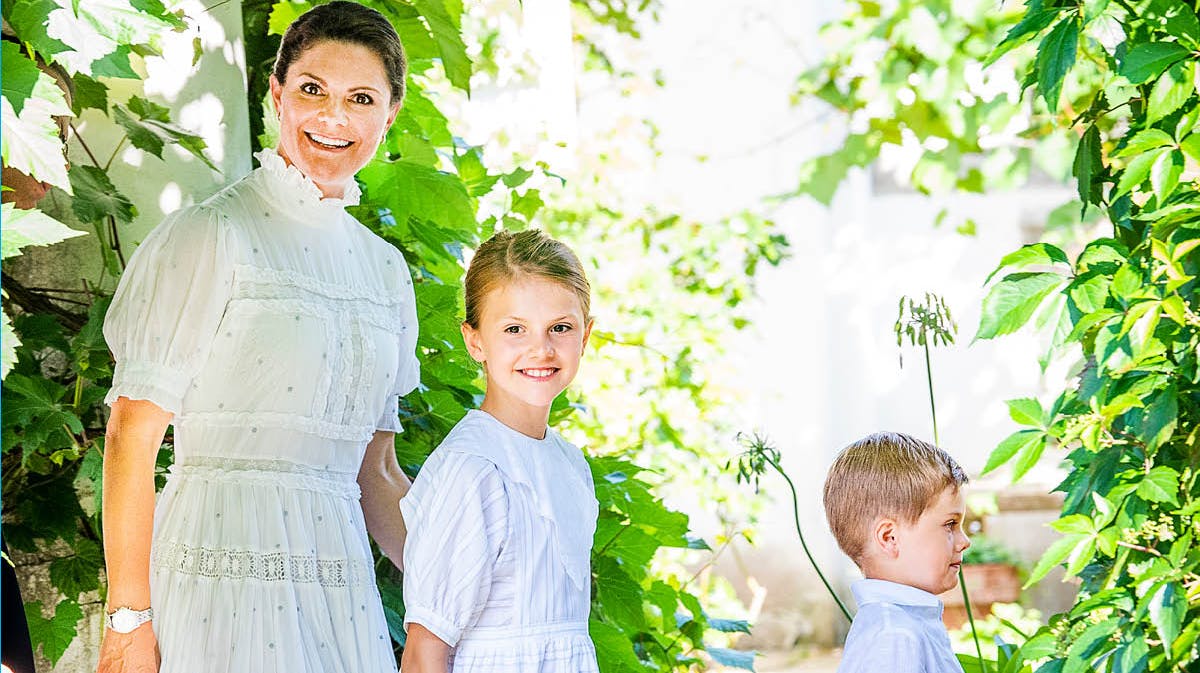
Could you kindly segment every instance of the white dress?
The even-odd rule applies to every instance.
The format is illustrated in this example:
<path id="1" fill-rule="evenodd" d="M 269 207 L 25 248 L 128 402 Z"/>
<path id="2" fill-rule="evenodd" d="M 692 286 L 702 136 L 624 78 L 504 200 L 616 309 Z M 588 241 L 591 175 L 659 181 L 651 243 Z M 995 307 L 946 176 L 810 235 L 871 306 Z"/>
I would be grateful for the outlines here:
<path id="1" fill-rule="evenodd" d="M 104 335 L 118 362 L 107 402 L 120 396 L 151 401 L 174 414 L 175 462 L 156 505 L 151 565 L 151 597 L 164 673 L 388 673 L 396 667 L 374 574 L 356 478 L 367 443 L 376 429 L 398 432 L 397 399 L 417 386 L 419 371 L 414 352 L 417 326 L 412 283 L 403 256 L 344 211 L 359 198 L 354 184 L 344 200 L 324 199 L 315 185 L 270 149 L 258 154 L 262 167 L 203 203 L 172 215 L 149 235 L 130 260 L 105 320 Z"/>
<path id="2" fill-rule="evenodd" d="M 452 647 L 451 673 L 593 673 L 598 671 L 595 651 L 587 629 L 590 604 L 590 555 L 598 510 L 591 474 L 581 451 L 548 427 L 545 438 L 537 441 L 508 427 L 483 411 L 470 410 L 428 459 L 409 493 L 400 502 L 408 531 L 404 554 L 405 624 L 419 623 Z"/>

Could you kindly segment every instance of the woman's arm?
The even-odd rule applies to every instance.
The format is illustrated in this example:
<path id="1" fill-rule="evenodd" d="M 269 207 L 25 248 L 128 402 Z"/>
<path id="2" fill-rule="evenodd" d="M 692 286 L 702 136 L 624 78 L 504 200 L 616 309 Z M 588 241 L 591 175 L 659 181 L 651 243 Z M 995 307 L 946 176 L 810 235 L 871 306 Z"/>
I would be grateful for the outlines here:
<path id="1" fill-rule="evenodd" d="M 401 670 L 405 673 L 447 673 L 450 646 L 420 624 L 410 623 L 408 627 L 407 638 L 402 657 Z"/>
<path id="2" fill-rule="evenodd" d="M 103 467 L 104 496 L 102 504 L 102 519 L 108 586 L 108 611 L 123 607 L 140 610 L 150 607 L 149 567 L 155 498 L 154 467 L 158 451 L 172 415 L 151 402 L 120 397 L 113 403 L 106 433 Z M 99 658 L 98 673 L 152 673 L 157 671 L 159 661 L 157 644 L 151 624 L 147 622 L 128 634 L 105 630 Z"/>
<path id="3" fill-rule="evenodd" d="M 362 493 L 361 504 L 367 529 L 382 551 L 397 567 L 402 569 L 404 543 L 407 532 L 399 505 L 399 500 L 407 494 L 411 486 L 411 481 L 400 468 L 395 454 L 394 433 L 386 431 L 377 431 L 367 447 L 357 480 Z"/>

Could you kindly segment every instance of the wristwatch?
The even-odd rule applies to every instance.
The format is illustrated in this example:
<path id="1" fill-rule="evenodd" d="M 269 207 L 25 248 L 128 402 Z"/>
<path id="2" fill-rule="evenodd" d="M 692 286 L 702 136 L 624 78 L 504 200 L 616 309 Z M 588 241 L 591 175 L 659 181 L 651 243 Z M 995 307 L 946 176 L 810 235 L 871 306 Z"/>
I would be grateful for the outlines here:
<path id="1" fill-rule="evenodd" d="M 122 607 L 106 615 L 106 626 L 115 632 L 125 634 L 132 632 L 141 625 L 153 619 L 153 612 L 151 608 L 136 611 L 126 607 Z"/>

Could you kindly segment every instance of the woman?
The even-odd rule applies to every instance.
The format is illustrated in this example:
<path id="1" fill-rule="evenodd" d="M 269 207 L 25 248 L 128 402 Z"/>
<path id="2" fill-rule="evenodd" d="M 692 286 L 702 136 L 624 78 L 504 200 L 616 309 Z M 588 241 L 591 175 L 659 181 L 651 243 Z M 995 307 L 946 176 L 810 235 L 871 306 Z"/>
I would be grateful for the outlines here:
<path id="1" fill-rule="evenodd" d="M 417 327 L 412 284 L 403 256 L 343 211 L 360 197 L 353 175 L 372 158 L 400 106 L 406 66 L 398 35 L 380 13 L 349 2 L 332 2 L 299 17 L 283 37 L 270 86 L 280 123 L 279 147 L 259 153 L 261 168 L 201 204 L 173 215 L 151 233 L 133 256 L 106 318 L 105 336 L 116 357 L 104 466 L 103 516 L 110 616 L 100 656 L 100 672 L 367 673 L 397 670 L 374 576 L 367 530 L 390 558 L 400 560 L 405 531 L 397 503 L 410 487 L 394 453 L 398 398 L 418 385 L 415 345 Z M 157 452 L 168 423 L 174 423 L 175 463 L 155 510 L 153 473 Z"/>

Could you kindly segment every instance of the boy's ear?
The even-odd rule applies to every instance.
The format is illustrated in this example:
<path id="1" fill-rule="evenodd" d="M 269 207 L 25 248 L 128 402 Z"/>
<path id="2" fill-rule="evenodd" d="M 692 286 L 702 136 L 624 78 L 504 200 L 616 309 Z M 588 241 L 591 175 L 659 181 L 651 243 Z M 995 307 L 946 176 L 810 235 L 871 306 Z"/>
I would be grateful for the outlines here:
<path id="1" fill-rule="evenodd" d="M 461 325 L 461 332 L 468 352 L 473 359 L 480 363 L 485 362 L 486 357 L 481 340 L 477 331 L 464 321 Z"/>
<path id="2" fill-rule="evenodd" d="M 871 530 L 870 542 L 872 547 L 887 558 L 894 559 L 899 556 L 900 545 L 898 537 L 899 528 L 896 521 L 887 517 L 882 517 L 876 520 Z"/>

